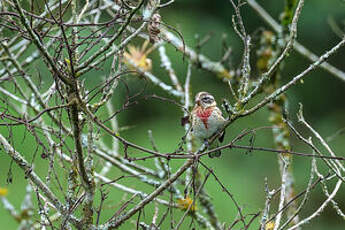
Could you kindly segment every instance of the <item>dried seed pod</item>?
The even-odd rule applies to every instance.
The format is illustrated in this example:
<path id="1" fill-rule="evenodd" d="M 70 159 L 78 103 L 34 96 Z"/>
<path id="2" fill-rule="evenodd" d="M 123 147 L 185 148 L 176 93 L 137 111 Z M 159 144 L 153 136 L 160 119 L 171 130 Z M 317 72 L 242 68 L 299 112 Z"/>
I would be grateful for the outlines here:
<path id="1" fill-rule="evenodd" d="M 156 13 L 152 16 L 151 21 L 148 25 L 148 30 L 150 38 L 150 42 L 152 43 L 160 41 L 159 40 L 160 27 L 161 17 L 158 13 Z"/>

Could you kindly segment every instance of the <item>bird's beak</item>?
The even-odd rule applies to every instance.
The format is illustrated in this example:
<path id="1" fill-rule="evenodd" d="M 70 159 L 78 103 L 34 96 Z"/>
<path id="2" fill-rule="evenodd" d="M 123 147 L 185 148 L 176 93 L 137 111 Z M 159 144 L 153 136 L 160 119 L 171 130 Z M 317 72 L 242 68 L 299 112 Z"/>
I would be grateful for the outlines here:
<path id="1" fill-rule="evenodd" d="M 199 107 L 200 105 L 200 100 L 196 100 L 196 103 Z"/>

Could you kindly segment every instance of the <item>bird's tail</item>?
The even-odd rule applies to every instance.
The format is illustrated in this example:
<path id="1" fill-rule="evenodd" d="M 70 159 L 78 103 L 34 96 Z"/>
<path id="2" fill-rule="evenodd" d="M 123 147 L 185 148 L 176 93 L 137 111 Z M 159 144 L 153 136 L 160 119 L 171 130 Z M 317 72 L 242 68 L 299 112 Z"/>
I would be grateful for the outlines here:
<path id="1" fill-rule="evenodd" d="M 221 156 L 221 152 L 219 149 L 218 151 L 212 152 L 208 154 L 210 158 L 219 157 Z M 216 140 L 211 144 L 213 145 L 210 145 L 208 149 L 213 149 L 219 147 L 219 143 L 218 140 Z"/>

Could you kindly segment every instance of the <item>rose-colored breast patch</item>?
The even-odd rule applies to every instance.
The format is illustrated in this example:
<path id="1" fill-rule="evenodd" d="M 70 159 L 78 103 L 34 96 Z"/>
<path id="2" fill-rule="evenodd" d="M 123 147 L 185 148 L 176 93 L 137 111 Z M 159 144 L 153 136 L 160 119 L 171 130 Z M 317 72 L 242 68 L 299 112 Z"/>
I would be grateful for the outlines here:
<path id="1" fill-rule="evenodd" d="M 200 118 L 204 125 L 207 130 L 208 128 L 208 119 L 212 113 L 212 108 L 208 108 L 204 110 L 201 108 L 200 107 L 197 111 L 197 116 Z"/>

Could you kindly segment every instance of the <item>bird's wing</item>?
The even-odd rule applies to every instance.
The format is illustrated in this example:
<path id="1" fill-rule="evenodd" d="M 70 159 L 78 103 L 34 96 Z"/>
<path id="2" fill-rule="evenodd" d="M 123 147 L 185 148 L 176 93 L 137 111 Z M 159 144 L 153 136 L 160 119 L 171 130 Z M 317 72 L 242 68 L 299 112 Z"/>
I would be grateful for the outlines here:
<path id="1" fill-rule="evenodd" d="M 191 122 L 190 116 L 187 115 L 187 116 L 182 117 L 181 120 L 181 125 L 183 126 Z"/>
<path id="2" fill-rule="evenodd" d="M 221 110 L 217 107 L 215 107 L 214 112 L 218 114 L 217 115 L 220 119 L 223 124 L 225 121 L 226 121 L 224 117 L 223 118 Z M 225 134 L 225 129 L 220 135 L 218 139 L 221 143 L 223 142 Z"/>
<path id="3" fill-rule="evenodd" d="M 192 124 L 194 124 L 196 119 L 197 110 L 199 109 L 196 105 L 191 112 L 190 115 L 190 120 Z"/>
<path id="4" fill-rule="evenodd" d="M 217 114 L 224 123 L 226 121 L 222 114 L 221 110 L 217 107 L 215 107 L 214 110 L 215 114 L 216 112 Z"/>
<path id="5" fill-rule="evenodd" d="M 181 125 L 184 126 L 184 125 L 189 123 L 192 124 L 194 123 L 195 116 L 194 118 L 193 114 L 195 114 L 195 111 L 197 107 L 194 107 L 190 114 L 181 118 Z"/>

